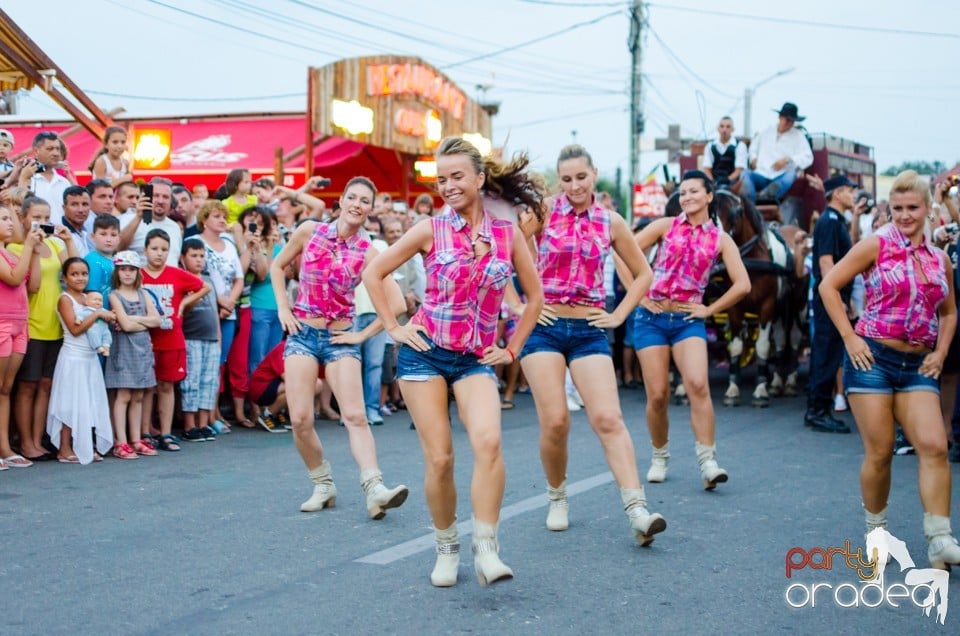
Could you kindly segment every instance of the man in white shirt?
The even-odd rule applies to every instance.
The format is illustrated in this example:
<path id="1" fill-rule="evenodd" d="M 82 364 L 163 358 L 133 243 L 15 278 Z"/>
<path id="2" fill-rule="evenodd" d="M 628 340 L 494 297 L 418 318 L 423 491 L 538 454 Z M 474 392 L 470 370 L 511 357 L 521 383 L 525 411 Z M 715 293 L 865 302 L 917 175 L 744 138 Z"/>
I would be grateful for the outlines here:
<path id="1" fill-rule="evenodd" d="M 725 115 L 718 124 L 718 137 L 710 142 L 704 149 L 703 164 L 703 171 L 713 180 L 716 187 L 730 189 L 740 181 L 743 171 L 747 169 L 748 157 L 746 146 L 733 137 L 734 125 L 731 117 Z"/>
<path id="2" fill-rule="evenodd" d="M 759 133 L 753 140 L 749 148 L 750 168 L 744 179 L 744 187 L 741 193 L 755 201 L 759 198 L 769 198 L 782 199 L 793 184 L 798 174 L 813 164 L 813 154 L 809 143 L 803 131 L 795 127 L 795 123 L 806 118 L 798 115 L 798 106 L 787 101 L 778 112 L 779 120 L 776 127 L 771 127 Z"/>
<path id="3" fill-rule="evenodd" d="M 120 250 L 129 249 L 134 251 L 143 258 L 146 234 L 153 229 L 163 229 L 170 238 L 170 251 L 167 258 L 167 266 L 178 267 L 182 242 L 182 231 L 179 225 L 167 216 L 171 212 L 172 190 L 172 182 L 162 178 L 155 178 L 150 182 L 153 186 L 152 211 L 152 218 L 150 222 L 143 222 L 143 212 L 151 208 L 150 204 L 139 205 L 134 209 L 129 209 L 120 215 Z"/>
<path id="4" fill-rule="evenodd" d="M 66 178 L 56 172 L 55 168 L 62 160 L 59 137 L 56 132 L 44 131 L 37 134 L 32 142 L 36 165 L 36 171 L 30 178 L 28 187 L 37 196 L 43 199 L 50 205 L 51 213 L 50 223 L 61 224 L 63 217 L 63 192 L 72 185 Z"/>

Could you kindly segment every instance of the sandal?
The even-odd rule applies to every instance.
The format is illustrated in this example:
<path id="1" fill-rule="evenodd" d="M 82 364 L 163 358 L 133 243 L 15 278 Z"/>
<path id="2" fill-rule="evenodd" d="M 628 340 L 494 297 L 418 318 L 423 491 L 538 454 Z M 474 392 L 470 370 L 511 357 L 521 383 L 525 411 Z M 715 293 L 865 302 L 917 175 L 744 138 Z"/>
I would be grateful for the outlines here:
<path id="1" fill-rule="evenodd" d="M 236 421 L 236 425 L 243 428 L 252 429 L 257 428 L 257 425 L 248 418 L 244 418 L 244 419 Z"/>
<path id="2" fill-rule="evenodd" d="M 174 436 L 170 434 L 166 434 L 159 437 L 158 442 L 160 450 L 171 452 L 176 452 L 181 450 L 178 439 Z"/>
<path id="3" fill-rule="evenodd" d="M 138 459 L 138 455 L 130 445 L 126 443 L 122 443 L 113 447 L 113 455 L 119 459 L 126 460 Z"/>
<path id="4" fill-rule="evenodd" d="M 26 468 L 32 466 L 33 462 L 19 454 L 15 454 L 0 460 L 0 461 L 11 468 Z"/>
<path id="5" fill-rule="evenodd" d="M 501 403 L 501 409 L 504 410 L 509 410 L 515 408 L 515 406 L 513 402 L 508 400 L 503 400 Z"/>
<path id="6" fill-rule="evenodd" d="M 132 448 L 138 455 L 151 456 L 155 456 L 158 454 L 154 446 L 145 440 L 144 439 L 133 441 Z"/>

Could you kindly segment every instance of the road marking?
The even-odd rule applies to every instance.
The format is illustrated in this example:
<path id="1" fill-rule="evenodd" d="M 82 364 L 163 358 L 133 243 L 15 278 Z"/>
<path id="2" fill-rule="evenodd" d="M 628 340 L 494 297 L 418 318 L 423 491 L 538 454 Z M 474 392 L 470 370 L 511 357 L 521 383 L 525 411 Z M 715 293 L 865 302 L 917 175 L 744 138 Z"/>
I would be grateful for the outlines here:
<path id="1" fill-rule="evenodd" d="M 433 550 L 435 543 L 433 532 L 357 559 L 354 562 L 379 565 L 386 565 L 424 551 Z M 544 507 L 549 503 L 545 494 L 539 494 L 502 508 L 500 518 L 501 522 L 524 513 Z M 568 497 L 582 493 L 609 483 L 614 480 L 610 471 L 566 485 Z M 458 532 L 461 538 L 472 534 L 472 521 L 467 520 L 457 523 Z"/>

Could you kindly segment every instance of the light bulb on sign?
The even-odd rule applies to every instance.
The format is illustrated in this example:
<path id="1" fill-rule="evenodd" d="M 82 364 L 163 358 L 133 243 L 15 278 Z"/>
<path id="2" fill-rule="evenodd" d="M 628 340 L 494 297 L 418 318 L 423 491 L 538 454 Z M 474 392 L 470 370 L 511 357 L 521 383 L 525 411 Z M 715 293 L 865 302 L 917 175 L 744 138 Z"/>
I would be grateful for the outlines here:
<path id="1" fill-rule="evenodd" d="M 426 115 L 426 132 L 425 139 L 429 148 L 438 145 L 442 139 L 442 122 L 436 110 L 429 110 Z"/>
<path id="2" fill-rule="evenodd" d="M 170 156 L 172 135 L 170 130 L 164 129 L 146 129 L 134 131 L 134 149 L 133 153 L 134 169 L 147 170 L 161 170 L 168 169 L 170 165 Z"/>
<path id="3" fill-rule="evenodd" d="M 331 106 L 331 120 L 334 126 L 338 127 L 353 135 L 372 133 L 374 126 L 374 113 L 372 109 L 363 106 L 355 100 L 349 102 L 333 99 Z"/>

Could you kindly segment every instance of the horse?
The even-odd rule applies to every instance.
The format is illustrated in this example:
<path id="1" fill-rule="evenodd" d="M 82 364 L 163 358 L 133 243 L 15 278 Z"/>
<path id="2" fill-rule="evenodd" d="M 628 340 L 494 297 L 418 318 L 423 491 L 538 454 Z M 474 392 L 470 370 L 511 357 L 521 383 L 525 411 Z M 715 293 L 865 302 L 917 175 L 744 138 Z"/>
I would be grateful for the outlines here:
<path id="1" fill-rule="evenodd" d="M 774 328 L 781 314 L 793 314 L 793 309 L 787 310 L 788 299 L 792 298 L 793 285 L 792 254 L 779 234 L 766 227 L 754 203 L 747 198 L 735 195 L 725 190 L 715 192 L 714 209 L 719 223 L 735 242 L 749 274 L 751 285 L 750 293 L 727 311 L 728 348 L 730 376 L 723 403 L 729 407 L 740 404 L 740 372 L 745 340 L 751 336 L 745 332 L 747 314 L 754 314 L 758 322 L 755 351 L 758 362 L 758 380 L 752 395 L 752 405 L 760 407 L 769 406 L 771 384 L 775 379 L 770 367 L 771 353 L 782 367 L 790 367 L 781 353 L 789 350 L 786 342 L 792 329 L 779 329 L 780 337 L 775 338 Z M 797 393 L 795 367 L 788 375 L 789 393 Z M 723 267 L 718 265 L 718 274 L 723 274 Z"/>

